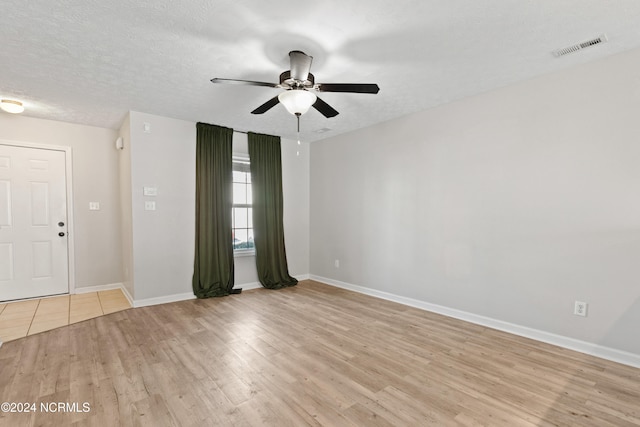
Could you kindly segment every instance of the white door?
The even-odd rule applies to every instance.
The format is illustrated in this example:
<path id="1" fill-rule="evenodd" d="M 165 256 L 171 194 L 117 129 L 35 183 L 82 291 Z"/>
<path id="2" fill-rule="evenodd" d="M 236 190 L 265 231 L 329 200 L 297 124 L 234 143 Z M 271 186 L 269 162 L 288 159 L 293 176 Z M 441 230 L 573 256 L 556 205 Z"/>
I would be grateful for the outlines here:
<path id="1" fill-rule="evenodd" d="M 12 146 L 0 144 L 0 301 L 69 293 L 68 277 L 67 218 L 65 155 L 63 151 Z"/>

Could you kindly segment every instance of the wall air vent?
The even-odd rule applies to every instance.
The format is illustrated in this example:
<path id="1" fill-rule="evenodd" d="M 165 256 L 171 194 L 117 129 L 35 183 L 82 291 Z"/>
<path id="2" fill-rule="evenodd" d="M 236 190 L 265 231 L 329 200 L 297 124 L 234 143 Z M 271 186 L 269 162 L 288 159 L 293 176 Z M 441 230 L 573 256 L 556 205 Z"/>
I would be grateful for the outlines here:
<path id="1" fill-rule="evenodd" d="M 600 36 L 590 40 L 583 42 L 567 47 L 555 50 L 552 52 L 554 56 L 558 57 L 570 54 L 586 48 L 600 44 L 605 42 L 608 40 L 606 35 L 604 34 Z"/>

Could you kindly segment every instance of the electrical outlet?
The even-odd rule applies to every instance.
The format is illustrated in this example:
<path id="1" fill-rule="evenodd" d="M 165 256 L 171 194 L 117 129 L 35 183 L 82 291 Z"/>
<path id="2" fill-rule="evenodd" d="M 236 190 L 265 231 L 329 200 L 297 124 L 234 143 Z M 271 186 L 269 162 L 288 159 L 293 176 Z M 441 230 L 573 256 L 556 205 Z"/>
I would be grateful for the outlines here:
<path id="1" fill-rule="evenodd" d="M 574 315 L 586 317 L 587 315 L 588 303 L 579 301 L 575 301 L 574 306 Z"/>
<path id="2" fill-rule="evenodd" d="M 335 269 L 336 268 L 340 268 L 340 262 L 337 258 L 334 262 Z"/>

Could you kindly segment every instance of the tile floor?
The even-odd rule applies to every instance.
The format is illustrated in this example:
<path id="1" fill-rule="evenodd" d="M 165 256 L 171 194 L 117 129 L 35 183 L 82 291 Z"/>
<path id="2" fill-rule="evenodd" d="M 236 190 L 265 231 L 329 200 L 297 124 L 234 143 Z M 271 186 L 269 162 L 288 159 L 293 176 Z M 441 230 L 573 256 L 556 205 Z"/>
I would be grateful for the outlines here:
<path id="1" fill-rule="evenodd" d="M 96 317 L 131 308 L 131 305 L 120 289 L 113 290 L 71 295 L 6 303 L 0 303 L 0 341 L 6 342 L 20 338 Z"/>

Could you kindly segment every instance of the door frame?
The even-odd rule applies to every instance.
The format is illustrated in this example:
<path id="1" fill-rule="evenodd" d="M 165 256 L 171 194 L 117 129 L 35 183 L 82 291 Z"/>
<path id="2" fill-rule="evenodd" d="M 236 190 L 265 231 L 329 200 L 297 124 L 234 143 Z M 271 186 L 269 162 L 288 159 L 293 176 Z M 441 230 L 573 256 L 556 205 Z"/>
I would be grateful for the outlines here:
<path id="1" fill-rule="evenodd" d="M 72 237 L 67 239 L 68 279 L 68 294 L 75 294 L 75 255 L 74 246 L 75 242 L 73 201 L 72 160 L 72 148 L 68 146 L 50 145 L 48 144 L 0 139 L 0 145 L 14 146 L 17 147 L 55 151 L 62 151 L 65 155 L 65 175 L 67 219 L 67 235 Z"/>

